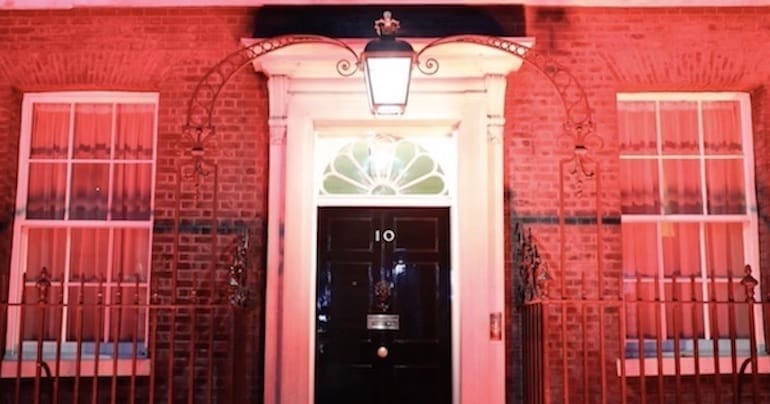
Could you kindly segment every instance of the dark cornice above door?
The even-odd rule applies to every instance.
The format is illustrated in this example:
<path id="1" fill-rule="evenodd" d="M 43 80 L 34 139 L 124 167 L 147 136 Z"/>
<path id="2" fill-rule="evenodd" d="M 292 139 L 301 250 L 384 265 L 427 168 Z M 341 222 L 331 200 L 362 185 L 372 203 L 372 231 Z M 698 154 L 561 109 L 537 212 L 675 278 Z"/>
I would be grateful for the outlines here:
<path id="1" fill-rule="evenodd" d="M 265 38 L 290 34 L 312 34 L 338 38 L 360 38 L 375 37 L 373 22 L 382 16 L 383 11 L 388 10 L 392 12 L 393 17 L 401 21 L 398 36 L 412 38 L 428 37 L 432 38 L 463 34 L 474 34 L 507 37 L 526 37 L 524 7 L 520 5 L 495 6 L 491 5 L 478 6 L 456 5 L 403 5 L 399 6 L 377 5 L 295 5 L 291 6 L 266 6 L 254 10 L 254 28 L 252 38 Z"/>

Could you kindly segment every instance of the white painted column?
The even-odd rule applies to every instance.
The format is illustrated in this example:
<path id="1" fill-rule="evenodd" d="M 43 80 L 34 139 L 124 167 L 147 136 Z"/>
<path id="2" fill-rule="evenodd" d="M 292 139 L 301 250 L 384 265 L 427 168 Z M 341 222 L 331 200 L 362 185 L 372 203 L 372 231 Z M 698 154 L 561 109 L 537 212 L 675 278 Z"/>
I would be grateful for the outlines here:
<path id="1" fill-rule="evenodd" d="M 458 229 L 457 233 L 459 254 L 458 283 L 460 310 L 460 392 L 458 404 L 502 404 L 492 400 L 492 393 L 491 389 L 494 369 L 489 367 L 490 347 L 488 335 L 488 320 L 489 312 L 488 299 L 489 287 L 487 273 L 489 266 L 487 247 L 489 243 L 487 226 L 488 206 L 486 194 L 488 190 L 486 178 L 487 165 L 486 156 L 487 144 L 485 130 L 485 117 L 483 108 L 484 94 L 477 94 L 472 97 L 466 94 L 461 104 L 462 120 L 459 127 L 457 168 L 459 191 L 457 195 L 458 221 Z M 453 304 L 457 301 L 453 298 Z"/>
<path id="2" fill-rule="evenodd" d="M 281 365 L 283 317 L 281 313 L 283 309 L 283 251 L 284 241 L 282 236 L 285 218 L 286 160 L 287 113 L 289 77 L 282 75 L 273 75 L 268 77 L 269 103 L 269 133 L 270 137 L 269 156 L 268 207 L 267 227 L 268 231 L 267 250 L 267 277 L 265 317 L 265 347 L 264 402 L 268 404 L 280 403 Z"/>
<path id="3" fill-rule="evenodd" d="M 292 100 L 291 106 L 292 110 L 287 123 L 285 201 L 283 265 L 282 277 L 284 284 L 281 297 L 282 304 L 279 314 L 282 318 L 279 354 L 281 396 L 277 404 L 311 404 L 313 400 L 314 350 L 315 333 L 314 308 L 316 218 L 314 199 L 313 163 L 315 150 L 313 121 L 307 109 Z M 304 96 L 293 92 L 292 98 Z"/>
<path id="4" fill-rule="evenodd" d="M 488 294 L 490 313 L 490 322 L 492 315 L 499 315 L 500 339 L 494 340 L 490 334 L 490 357 L 488 361 L 491 371 L 505 375 L 505 301 L 504 292 L 505 278 L 504 270 L 504 183 L 503 140 L 505 93 L 507 79 L 503 74 L 485 75 L 486 107 L 487 156 L 488 217 L 488 241 Z M 489 403 L 505 403 L 505 377 L 491 378 Z"/>

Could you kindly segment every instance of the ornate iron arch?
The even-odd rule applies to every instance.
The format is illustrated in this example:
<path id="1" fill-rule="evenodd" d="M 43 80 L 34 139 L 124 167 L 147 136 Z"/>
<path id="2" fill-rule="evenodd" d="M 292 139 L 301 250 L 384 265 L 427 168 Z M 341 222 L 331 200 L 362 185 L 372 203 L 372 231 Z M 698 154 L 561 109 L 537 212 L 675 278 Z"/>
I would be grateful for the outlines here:
<path id="1" fill-rule="evenodd" d="M 480 35 L 458 35 L 438 39 L 429 43 L 416 54 L 416 66 L 423 73 L 427 75 L 435 74 L 439 68 L 439 62 L 433 57 L 426 58 L 422 64 L 421 56 L 429 50 L 442 45 L 457 43 L 467 43 L 496 49 L 517 57 L 532 66 L 546 77 L 558 93 L 566 116 L 564 127 L 566 134 L 575 137 L 575 147 L 585 146 L 585 139 L 593 134 L 594 126 L 591 109 L 584 89 L 579 83 L 576 77 L 564 66 L 545 55 L 529 47 L 507 39 L 497 37 Z"/>
<path id="2" fill-rule="evenodd" d="M 324 36 L 314 35 L 286 35 L 261 40 L 247 46 L 242 47 L 226 56 L 211 68 L 207 72 L 198 82 L 189 100 L 183 132 L 193 143 L 193 150 L 201 150 L 208 139 L 215 135 L 213 120 L 215 105 L 220 93 L 235 73 L 258 58 L 267 54 L 290 46 L 306 44 L 326 44 L 340 48 L 351 54 L 352 59 L 341 58 L 337 63 L 337 72 L 344 77 L 351 76 L 359 69 L 360 57 L 355 51 L 342 41 Z"/>
<path id="3" fill-rule="evenodd" d="M 588 151 L 587 141 L 594 133 L 595 128 L 590 105 L 585 90 L 574 75 L 564 66 L 546 55 L 519 43 L 498 37 L 478 35 L 458 35 L 438 39 L 428 44 L 416 54 L 416 68 L 427 75 L 435 74 L 439 68 L 439 61 L 433 57 L 424 58 L 424 63 L 421 58 L 426 52 L 436 47 L 453 43 L 468 43 L 500 50 L 520 59 L 532 66 L 550 82 L 559 95 L 565 114 L 564 133 L 560 135 L 570 137 L 574 146 L 573 154 L 582 172 L 589 177 L 593 174 L 583 167 L 583 157 Z M 285 35 L 261 40 L 232 52 L 211 68 L 197 84 L 189 101 L 183 134 L 193 142 L 193 150 L 202 153 L 204 144 L 215 134 L 213 119 L 216 102 L 221 91 L 235 73 L 258 58 L 274 51 L 291 46 L 305 44 L 325 44 L 340 48 L 351 55 L 351 59 L 343 58 L 336 63 L 337 72 L 344 77 L 351 76 L 361 68 L 361 56 L 341 40 L 317 35 Z M 597 141 L 595 148 L 599 149 L 604 145 L 600 137 L 594 136 Z"/>

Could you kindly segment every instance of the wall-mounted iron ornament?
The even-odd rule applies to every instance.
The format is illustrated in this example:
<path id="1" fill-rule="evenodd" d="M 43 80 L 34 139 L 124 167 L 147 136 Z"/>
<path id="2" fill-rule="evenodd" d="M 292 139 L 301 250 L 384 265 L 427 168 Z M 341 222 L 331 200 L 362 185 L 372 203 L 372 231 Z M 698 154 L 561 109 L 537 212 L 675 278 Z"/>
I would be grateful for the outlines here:
<path id="1" fill-rule="evenodd" d="M 525 229 L 520 223 L 516 223 L 514 230 L 515 253 L 514 256 L 517 261 L 519 279 L 517 283 L 518 303 L 521 304 L 536 300 L 546 300 L 549 296 L 549 285 L 552 280 L 547 264 L 543 262 L 533 238 L 531 229 Z"/>
<path id="2" fill-rule="evenodd" d="M 248 254 L 249 242 L 248 233 L 238 240 L 238 243 L 235 248 L 233 262 L 230 266 L 228 275 L 229 297 L 230 304 L 236 307 L 247 308 L 252 302 L 252 293 L 247 284 Z"/>

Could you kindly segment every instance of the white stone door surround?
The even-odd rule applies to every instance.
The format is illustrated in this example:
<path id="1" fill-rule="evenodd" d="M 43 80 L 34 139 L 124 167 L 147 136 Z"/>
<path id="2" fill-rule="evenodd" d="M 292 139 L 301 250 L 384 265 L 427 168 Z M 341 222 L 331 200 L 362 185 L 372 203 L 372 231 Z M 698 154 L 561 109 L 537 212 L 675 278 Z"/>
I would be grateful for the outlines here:
<path id="1" fill-rule="evenodd" d="M 333 131 L 337 128 L 424 128 L 428 131 L 451 132 L 457 150 L 452 187 L 457 192 L 449 199 L 434 205 L 450 206 L 452 262 L 451 270 L 453 393 L 453 404 L 503 404 L 505 400 L 505 338 L 490 338 L 490 315 L 504 312 L 503 178 L 502 139 L 504 99 L 508 73 L 519 68 L 522 60 L 503 52 L 476 45 L 462 44 L 441 45 L 429 53 L 441 63 L 437 74 L 428 77 L 415 70 L 405 115 L 394 117 L 375 117 L 369 112 L 362 72 L 346 78 L 339 76 L 334 68 L 338 60 L 350 55 L 338 48 L 322 44 L 291 46 L 256 59 L 253 66 L 268 76 L 270 142 L 268 228 L 268 254 L 265 333 L 265 404 L 312 404 L 314 383 L 316 226 L 319 202 L 316 180 L 316 145 L 319 133 Z M 373 198 L 358 203 L 398 206 L 430 205 L 432 201 L 386 200 Z M 366 39 L 345 41 L 356 52 L 362 51 Z M 430 39 L 406 39 L 419 51 Z M 533 44 L 531 38 L 506 38 L 527 45 Z M 246 46 L 256 39 L 243 39 Z"/>

